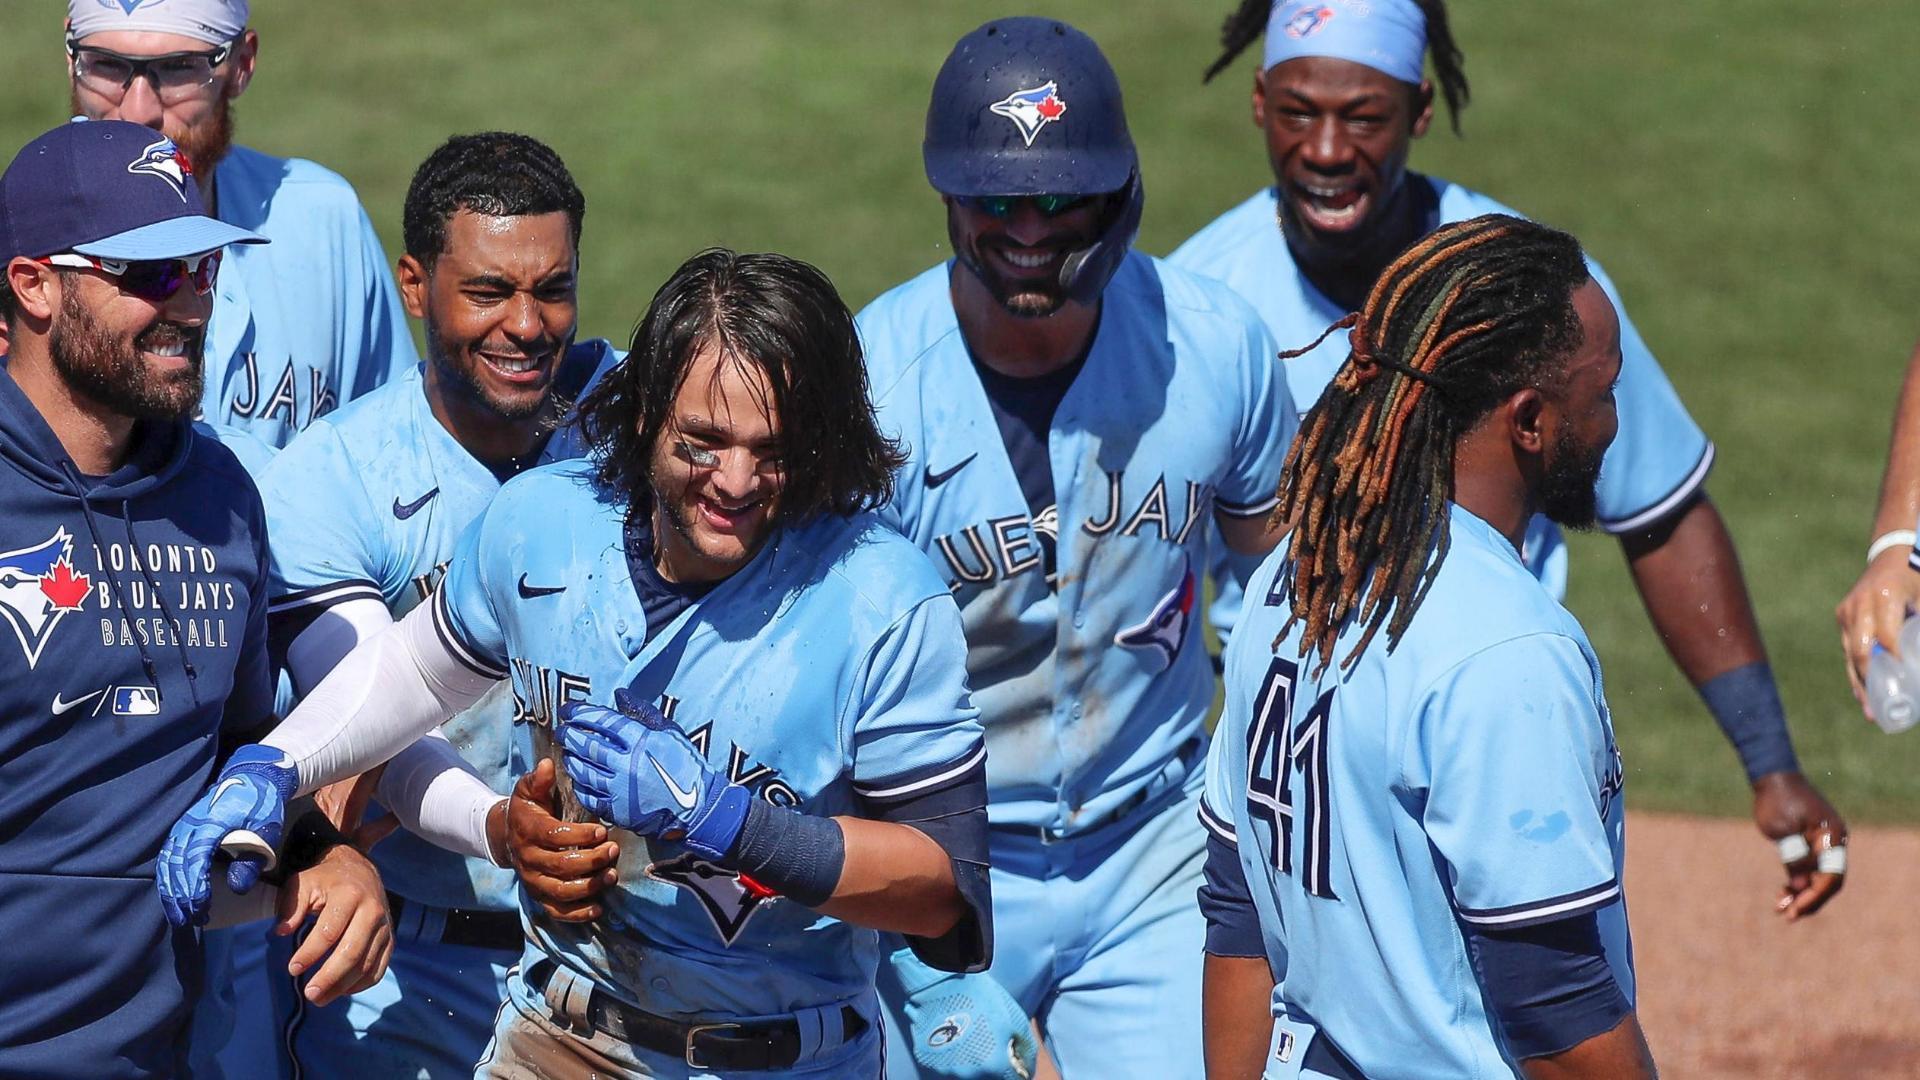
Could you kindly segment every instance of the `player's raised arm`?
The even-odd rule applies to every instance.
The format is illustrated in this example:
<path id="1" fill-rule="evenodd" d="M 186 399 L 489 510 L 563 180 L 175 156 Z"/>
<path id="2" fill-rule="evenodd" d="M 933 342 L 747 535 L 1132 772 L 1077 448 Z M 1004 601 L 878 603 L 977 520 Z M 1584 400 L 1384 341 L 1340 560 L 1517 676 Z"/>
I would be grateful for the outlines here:
<path id="1" fill-rule="evenodd" d="M 1920 521 L 1920 348 L 1918 344 L 1910 358 L 1896 410 L 1888 456 L 1866 555 L 1867 567 L 1835 609 L 1850 682 L 1856 697 L 1863 700 L 1866 666 L 1875 643 L 1898 654 L 1897 633 L 1912 610 L 1920 609 L 1920 574 L 1913 566 L 1916 521 Z"/>

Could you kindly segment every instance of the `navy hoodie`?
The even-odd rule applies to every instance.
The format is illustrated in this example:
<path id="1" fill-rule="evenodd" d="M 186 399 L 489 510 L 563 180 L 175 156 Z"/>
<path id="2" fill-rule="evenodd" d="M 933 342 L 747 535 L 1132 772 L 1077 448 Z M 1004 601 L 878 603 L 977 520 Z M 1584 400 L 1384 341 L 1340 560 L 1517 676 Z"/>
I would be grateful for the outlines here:
<path id="1" fill-rule="evenodd" d="M 272 696 L 265 641 L 266 539 L 261 499 L 231 452 L 185 423 L 140 423 L 126 464 L 106 478 L 81 475 L 0 359 L 0 943 L 0 1077 L 93 1078 L 183 1075 L 189 1016 L 202 982 L 199 932 L 168 927 L 156 893 L 154 859 L 169 829 L 211 782 L 222 735 L 250 731 L 271 720 Z"/>

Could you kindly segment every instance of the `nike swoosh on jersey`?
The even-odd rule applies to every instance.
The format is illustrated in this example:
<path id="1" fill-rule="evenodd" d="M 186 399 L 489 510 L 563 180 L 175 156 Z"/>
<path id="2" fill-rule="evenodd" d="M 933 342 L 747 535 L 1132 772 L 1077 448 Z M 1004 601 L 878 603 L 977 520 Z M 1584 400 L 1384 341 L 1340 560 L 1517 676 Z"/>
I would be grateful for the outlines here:
<path id="1" fill-rule="evenodd" d="M 523 572 L 518 581 L 518 593 L 522 599 L 530 599 L 565 592 L 566 586 L 547 587 L 528 585 L 527 574 Z"/>
<path id="2" fill-rule="evenodd" d="M 925 486 L 930 489 L 938 487 L 967 466 L 978 456 L 977 453 L 968 456 L 950 468 L 936 473 L 928 466 L 924 472 L 924 478 Z"/>
<path id="3" fill-rule="evenodd" d="M 69 701 L 63 700 L 60 694 L 57 692 L 51 707 L 53 715 L 61 715 L 90 700 L 99 697 L 107 691 L 103 688 Z"/>
<path id="4" fill-rule="evenodd" d="M 405 520 L 413 516 L 429 502 L 439 494 L 440 490 L 437 486 L 412 502 L 402 503 L 396 495 L 392 507 L 392 513 L 397 520 Z"/>
<path id="5" fill-rule="evenodd" d="M 669 789 L 676 803 L 684 810 L 693 810 L 697 801 L 697 793 L 680 787 L 654 757 L 648 754 L 648 761 L 654 768 Z"/>

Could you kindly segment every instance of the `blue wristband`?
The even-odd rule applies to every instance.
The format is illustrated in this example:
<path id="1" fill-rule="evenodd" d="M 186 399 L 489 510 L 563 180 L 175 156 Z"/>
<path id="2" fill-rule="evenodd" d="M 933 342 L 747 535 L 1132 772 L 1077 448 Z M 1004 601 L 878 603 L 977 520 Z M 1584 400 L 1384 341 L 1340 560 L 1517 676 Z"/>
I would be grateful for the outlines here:
<path id="1" fill-rule="evenodd" d="M 829 900 L 839 883 L 845 860 L 844 834 L 832 819 L 810 815 L 793 809 L 774 806 L 760 799 L 752 799 L 726 865 L 783 895 L 811 908 Z"/>
<path id="2" fill-rule="evenodd" d="M 1784 708 L 1769 664 L 1761 660 L 1726 672 L 1697 687 L 1699 694 L 1740 757 L 1751 782 L 1771 773 L 1800 771 L 1786 723 Z"/>

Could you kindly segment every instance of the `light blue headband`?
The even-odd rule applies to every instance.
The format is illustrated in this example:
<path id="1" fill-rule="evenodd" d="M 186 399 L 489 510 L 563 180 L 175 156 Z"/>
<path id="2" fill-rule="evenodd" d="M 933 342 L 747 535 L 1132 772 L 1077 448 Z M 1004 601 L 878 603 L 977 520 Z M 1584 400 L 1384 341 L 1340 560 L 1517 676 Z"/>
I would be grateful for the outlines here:
<path id="1" fill-rule="evenodd" d="M 1266 27 L 1263 71 L 1291 59 L 1310 56 L 1330 57 L 1356 62 L 1408 83 L 1421 83 L 1427 31 L 1423 12 L 1410 0 L 1277 0 Z"/>

